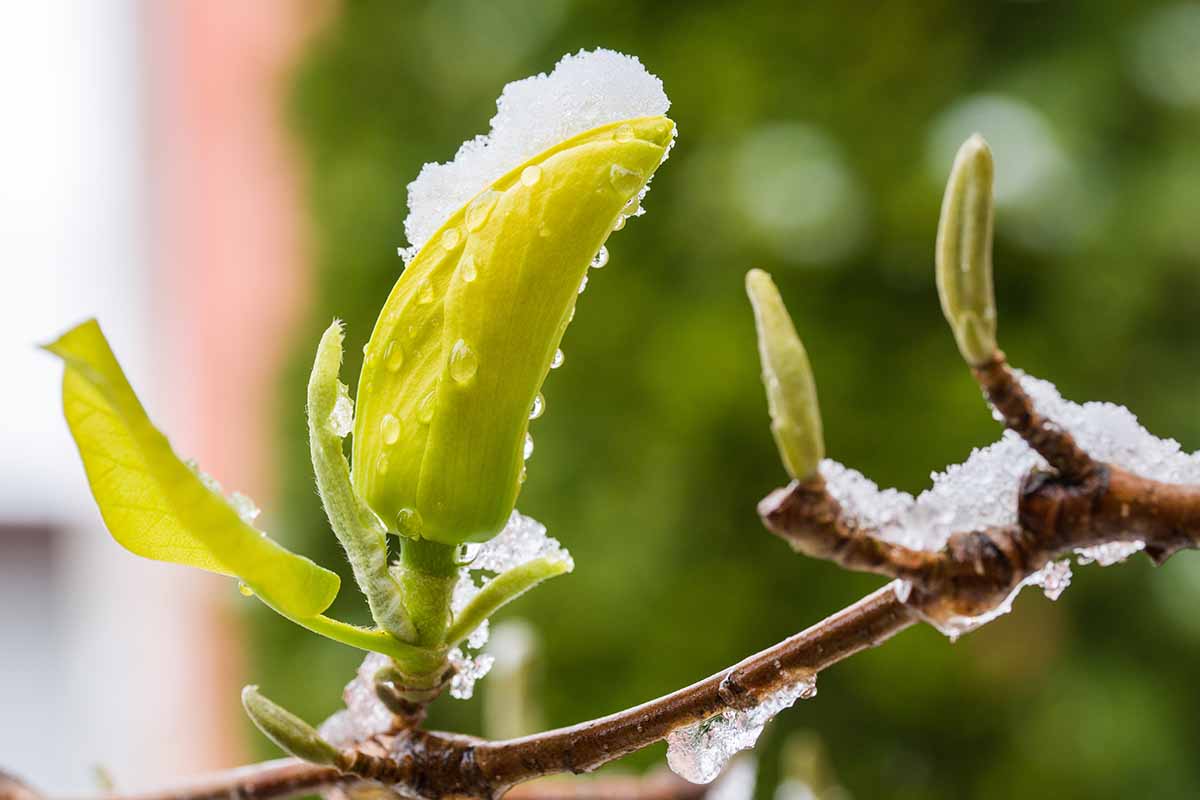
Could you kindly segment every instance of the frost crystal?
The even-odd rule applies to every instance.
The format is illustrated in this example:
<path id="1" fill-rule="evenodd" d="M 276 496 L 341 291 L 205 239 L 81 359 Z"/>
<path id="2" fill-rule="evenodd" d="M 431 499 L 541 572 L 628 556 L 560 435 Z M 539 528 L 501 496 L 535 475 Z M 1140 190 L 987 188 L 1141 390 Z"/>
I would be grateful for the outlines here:
<path id="1" fill-rule="evenodd" d="M 399 252 L 409 262 L 439 227 L 471 198 L 508 171 L 542 151 L 570 137 L 605 124 L 631 118 L 664 114 L 670 105 L 659 79 L 647 71 L 637 58 L 604 49 L 564 56 L 549 75 L 541 74 L 508 84 L 497 101 L 497 113 L 490 122 L 491 131 L 464 143 L 451 163 L 427 163 L 415 181 L 408 185 L 409 213 L 404 226 L 410 246 Z"/>
<path id="2" fill-rule="evenodd" d="M 745 710 L 729 710 L 701 722 L 676 729 L 668 735 L 668 764 L 674 772 L 692 783 L 709 783 L 715 779 L 733 755 L 754 746 L 766 725 L 780 712 L 790 707 L 799 699 L 808 699 L 816 695 L 816 676 L 808 676 L 759 699 L 757 705 Z"/>
<path id="3" fill-rule="evenodd" d="M 240 492 L 235 491 L 230 495 L 228 499 L 240 518 L 247 524 L 252 524 L 257 517 L 262 513 L 252 498 Z"/>
<path id="4" fill-rule="evenodd" d="M 1101 566 L 1109 566 L 1122 562 L 1135 553 L 1140 551 L 1146 546 L 1142 540 L 1128 542 L 1113 542 L 1086 548 L 1080 548 L 1075 550 L 1079 564 L 1083 565 L 1095 563 Z"/>
<path id="5" fill-rule="evenodd" d="M 354 422 L 353 402 L 350 397 L 348 387 L 339 381 L 338 386 L 338 396 L 327 420 L 330 431 L 340 438 L 344 438 L 351 432 Z"/>
<path id="6" fill-rule="evenodd" d="M 467 545 L 462 554 L 467 564 L 462 567 L 451 601 L 452 610 L 456 614 L 462 611 L 490 580 L 490 575 L 495 575 L 538 558 L 545 558 L 567 564 L 569 569 L 573 569 L 574 563 L 568 551 L 553 537 L 548 536 L 544 525 L 514 510 L 505 527 L 496 537 L 481 545 Z M 451 682 L 450 694 L 457 699 L 469 699 L 473 694 L 475 682 L 486 675 L 495 661 L 491 655 L 477 653 L 488 643 L 489 624 L 486 620 L 468 636 L 464 647 L 454 649 L 448 657 L 456 672 Z"/>
<path id="7" fill-rule="evenodd" d="M 1030 470 L 1048 466 L 1014 432 L 1006 431 L 998 442 L 974 451 L 966 461 L 933 475 L 933 486 L 915 498 L 894 490 L 881 491 L 875 484 L 856 471 L 827 459 L 818 467 L 832 496 L 840 502 L 848 516 L 864 527 L 878 532 L 879 538 L 915 549 L 935 550 L 941 548 L 952 533 L 1016 524 L 1020 483 Z M 1072 434 L 1080 446 L 1094 458 L 1113 463 L 1138 475 L 1169 483 L 1200 483 L 1200 453 L 1186 454 L 1175 440 L 1157 438 L 1141 427 L 1132 413 L 1122 406 L 1100 402 L 1077 404 L 1063 399 L 1051 383 L 1015 372 L 1038 411 Z M 982 617 L 946 621 L 937 626 L 953 638 L 1007 612 L 1018 590 L 1026 585 L 1041 585 L 1052 600 L 1069 584 L 1070 572 L 1066 562 L 1057 562 L 1027 579 L 1003 604 Z M 1115 564 L 1145 546 L 1140 542 L 1106 544 L 1077 551 L 1080 563 Z"/>
<path id="8" fill-rule="evenodd" d="M 343 695 L 346 709 L 333 714 L 319 728 L 320 735 L 336 747 L 347 747 L 375 735 L 387 732 L 393 725 L 393 714 L 378 697 L 374 687 L 374 674 L 390 664 L 390 659 L 381 653 L 369 653 L 358 668 L 355 678 L 346 685 Z"/>

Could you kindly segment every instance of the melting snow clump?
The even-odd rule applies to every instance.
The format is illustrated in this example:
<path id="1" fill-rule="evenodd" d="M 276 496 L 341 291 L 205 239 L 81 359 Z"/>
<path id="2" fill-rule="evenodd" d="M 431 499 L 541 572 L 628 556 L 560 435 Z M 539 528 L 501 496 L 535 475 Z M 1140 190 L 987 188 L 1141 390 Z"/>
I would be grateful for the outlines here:
<path id="1" fill-rule="evenodd" d="M 332 714 L 319 728 L 320 736 L 336 747 L 347 747 L 375 735 L 387 732 L 393 724 L 393 714 L 376 695 L 373 678 L 376 672 L 390 664 L 390 658 L 378 653 L 369 653 L 362 662 L 354 679 L 346 685 L 343 696 L 347 709 Z"/>
<path id="2" fill-rule="evenodd" d="M 1031 470 L 1048 468 L 1045 462 L 1014 433 L 1006 430 L 1000 440 L 990 446 L 974 450 L 967 460 L 932 476 L 933 486 L 915 498 L 905 493 L 881 489 L 859 472 L 827 459 L 818 467 L 832 496 L 840 502 L 846 514 L 862 527 L 875 531 L 881 539 L 914 549 L 935 550 L 942 548 L 951 534 L 1016 524 L 1021 481 Z M 1039 412 L 1072 434 L 1081 447 L 1096 459 L 1112 463 L 1141 476 L 1168 483 L 1200 483 L 1200 453 L 1186 454 L 1175 440 L 1157 438 L 1143 428 L 1128 408 L 1105 402 L 1073 403 L 1062 398 L 1052 384 L 1017 372 L 1018 379 Z M 936 626 L 953 638 L 1007 612 L 1017 592 L 1026 585 L 1041 585 L 1049 598 L 1055 599 L 1070 581 L 1070 568 L 1066 561 L 1051 563 L 1021 584 L 1003 603 L 984 616 L 943 621 Z M 1077 550 L 1080 563 L 1116 564 L 1144 547 L 1143 542 L 1118 542 Z"/>
<path id="3" fill-rule="evenodd" d="M 464 559 L 468 562 L 461 569 L 451 602 L 453 613 L 458 614 L 486 586 L 492 576 L 539 558 L 566 563 L 569 572 L 575 565 L 568 551 L 553 537 L 548 536 L 544 525 L 514 510 L 505 527 L 496 537 L 481 545 L 468 545 L 464 552 Z M 472 698 L 475 682 L 487 674 L 494 662 L 492 655 L 477 653 L 488 643 L 489 625 L 485 620 L 469 637 L 464 646 L 452 650 L 448 657 L 456 671 L 450 685 L 450 694 L 459 700 Z"/>
<path id="4" fill-rule="evenodd" d="M 790 707 L 799 699 L 808 699 L 816 695 L 816 676 L 809 676 L 758 699 L 757 705 L 745 710 L 729 710 L 704 721 L 676 729 L 668 735 L 668 764 L 674 772 L 692 783 L 705 784 L 714 780 L 734 754 L 753 747 L 767 724 L 780 712 Z"/>
<path id="5" fill-rule="evenodd" d="M 660 79 L 647 71 L 637 58 L 602 48 L 564 56 L 551 73 L 533 76 L 506 85 L 497 101 L 497 113 L 490 122 L 491 130 L 464 143 L 450 163 L 427 163 L 415 181 L 408 185 L 409 212 L 404 229 L 411 246 L 400 251 L 407 264 L 440 226 L 471 198 L 512 169 L 542 151 L 566 139 L 602 125 L 626 119 L 665 114 L 670 105 Z M 640 207 L 630 214 L 640 214 Z"/>

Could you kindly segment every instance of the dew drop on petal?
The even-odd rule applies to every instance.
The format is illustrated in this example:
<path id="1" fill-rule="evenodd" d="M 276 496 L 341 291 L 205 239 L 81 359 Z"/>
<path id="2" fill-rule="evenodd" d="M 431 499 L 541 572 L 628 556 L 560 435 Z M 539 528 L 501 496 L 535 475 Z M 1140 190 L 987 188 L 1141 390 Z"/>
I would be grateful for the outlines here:
<path id="1" fill-rule="evenodd" d="M 459 274 L 463 282 L 470 283 L 476 279 L 477 275 L 477 270 L 475 260 L 472 255 L 467 254 L 463 259 L 459 267 Z"/>
<path id="2" fill-rule="evenodd" d="M 584 275 L 580 283 L 577 293 L 582 294 L 586 288 L 588 281 L 588 276 Z"/>
<path id="3" fill-rule="evenodd" d="M 534 451 L 534 442 L 532 436 L 527 431 L 525 438 L 523 448 L 523 459 L 528 460 L 532 455 Z"/>
<path id="4" fill-rule="evenodd" d="M 388 457 L 386 453 L 380 453 L 376 460 L 376 470 L 378 474 L 382 476 L 388 471 L 389 463 Z"/>
<path id="5" fill-rule="evenodd" d="M 494 190 L 487 190 L 476 198 L 474 202 L 470 205 L 466 213 L 466 220 L 467 228 L 471 231 L 477 231 L 485 224 L 496 202 L 498 195 Z"/>
<path id="6" fill-rule="evenodd" d="M 246 584 L 242 582 L 238 582 L 238 589 L 240 594 L 246 597 L 250 597 L 254 595 L 253 590 Z"/>
<path id="7" fill-rule="evenodd" d="M 432 285 L 428 279 L 423 279 L 417 289 L 417 302 L 422 305 L 426 305 L 432 302 L 434 298 L 434 291 Z"/>
<path id="8" fill-rule="evenodd" d="M 619 193 L 627 195 L 636 193 L 644 181 L 644 175 L 619 164 L 613 164 L 610 168 L 610 181 L 612 185 Z"/>
<path id="9" fill-rule="evenodd" d="M 522 172 L 520 178 L 520 182 L 526 186 L 535 186 L 540 180 L 542 175 L 542 171 L 540 167 L 536 165 L 532 165 L 525 168 Z"/>
<path id="10" fill-rule="evenodd" d="M 447 251 L 451 251 L 459 246 L 461 239 L 461 235 L 457 227 L 451 227 L 444 231 L 441 238 L 442 247 Z"/>
<path id="11" fill-rule="evenodd" d="M 622 230 L 625 226 L 626 222 L 626 218 L 624 214 L 619 215 L 614 224 L 612 230 L 614 231 L 618 231 Z"/>
<path id="12" fill-rule="evenodd" d="M 550 369 L 557 369 L 562 366 L 565 360 L 565 355 L 561 349 L 556 349 L 550 364 Z"/>
<path id="13" fill-rule="evenodd" d="M 400 429 L 400 423 L 394 415 L 388 413 L 381 418 L 380 425 L 380 432 L 384 442 L 388 445 L 395 444 L 399 437 Z"/>
<path id="14" fill-rule="evenodd" d="M 543 395 L 539 392 L 535 397 L 529 416 L 530 421 L 536 419 L 542 416 L 545 410 L 545 400 Z"/>
<path id="15" fill-rule="evenodd" d="M 384 362 L 386 369 L 391 372 L 395 372 L 399 370 L 404 362 L 404 351 L 401 342 L 397 340 L 391 340 L 385 349 Z"/>
<path id="16" fill-rule="evenodd" d="M 601 246 L 599 250 L 591 263 L 591 267 L 595 269 L 600 269 L 606 266 L 609 261 L 609 252 L 605 246 Z"/>
<path id="17" fill-rule="evenodd" d="M 402 508 L 396 515 L 397 533 L 412 538 L 419 538 L 423 526 L 423 522 L 419 513 L 415 509 L 409 508 Z"/>
<path id="18" fill-rule="evenodd" d="M 465 384 L 473 378 L 478 368 L 478 356 L 468 344 L 462 339 L 458 339 L 452 348 L 449 358 L 448 370 L 453 380 L 460 384 Z"/>
<path id="19" fill-rule="evenodd" d="M 616 130 L 613 135 L 614 140 L 621 142 L 627 142 L 633 140 L 635 133 L 633 127 L 628 124 L 621 124 Z"/>

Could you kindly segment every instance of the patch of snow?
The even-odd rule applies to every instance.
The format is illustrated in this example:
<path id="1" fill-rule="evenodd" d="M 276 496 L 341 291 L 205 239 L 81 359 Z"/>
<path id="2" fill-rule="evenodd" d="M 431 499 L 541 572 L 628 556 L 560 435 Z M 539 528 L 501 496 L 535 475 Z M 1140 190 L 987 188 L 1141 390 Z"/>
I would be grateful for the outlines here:
<path id="1" fill-rule="evenodd" d="M 565 55 L 551 71 L 507 84 L 497 101 L 497 113 L 490 122 L 490 131 L 463 143 L 450 163 L 427 163 L 408 188 L 409 213 L 404 224 L 410 246 L 400 251 L 407 264 L 439 227 L 471 198 L 519 164 L 566 139 L 602 125 L 626 119 L 665 114 L 670 104 L 659 78 L 648 72 L 637 58 L 605 49 Z M 630 215 L 640 214 L 640 205 L 630 209 Z"/>

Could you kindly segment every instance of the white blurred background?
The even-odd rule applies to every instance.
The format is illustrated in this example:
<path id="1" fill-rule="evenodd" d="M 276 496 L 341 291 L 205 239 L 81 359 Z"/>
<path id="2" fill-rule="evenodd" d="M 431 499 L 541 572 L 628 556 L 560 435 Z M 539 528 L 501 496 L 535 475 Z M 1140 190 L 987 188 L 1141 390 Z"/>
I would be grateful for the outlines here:
<path id="1" fill-rule="evenodd" d="M 320 14 L 321 4 L 289 2 L 171 2 L 41 0 L 0 5 L 0 94 L 5 100 L 0 136 L 0 238 L 4 243 L 0 289 L 0 651 L 0 766 L 54 793 L 91 791 L 96 766 L 126 789 L 237 762 L 246 744 L 237 739 L 239 653 L 228 582 L 132 557 L 110 540 L 89 497 L 79 461 L 60 414 L 60 365 L 34 347 L 87 317 L 97 317 L 136 388 L 179 452 L 196 457 L 208 472 L 266 503 L 272 492 L 271 467 L 263 440 L 283 332 L 303 303 L 305 280 L 293 165 L 279 121 L 281 76 Z"/>

